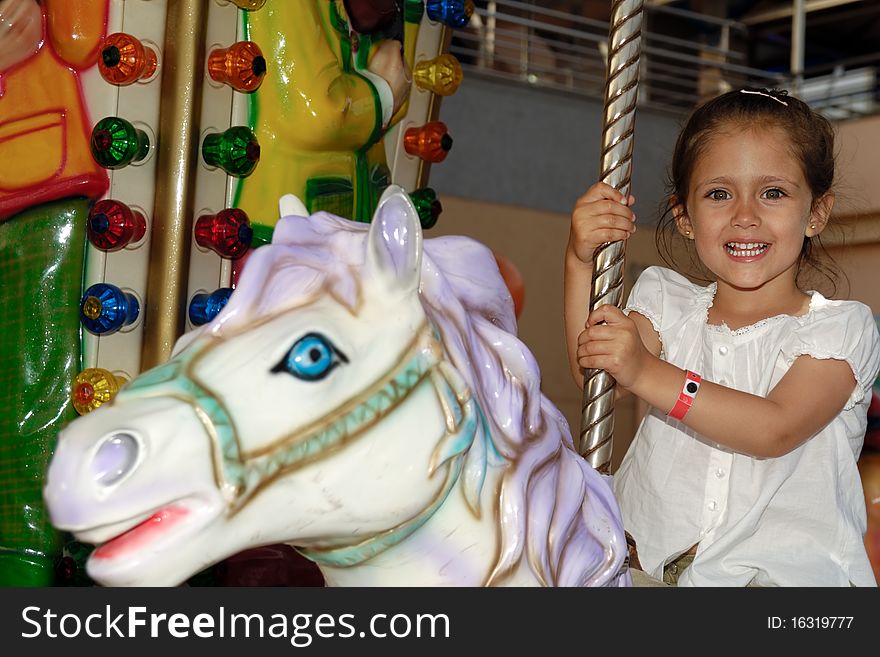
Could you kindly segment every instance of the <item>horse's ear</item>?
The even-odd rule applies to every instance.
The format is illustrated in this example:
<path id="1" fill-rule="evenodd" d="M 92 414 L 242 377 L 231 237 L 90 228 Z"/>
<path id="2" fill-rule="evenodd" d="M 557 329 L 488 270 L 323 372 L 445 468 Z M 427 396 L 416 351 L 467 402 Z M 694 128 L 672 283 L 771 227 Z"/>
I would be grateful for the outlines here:
<path id="1" fill-rule="evenodd" d="M 403 189 L 395 185 L 390 185 L 382 195 L 372 221 L 367 240 L 367 268 L 371 273 L 384 279 L 392 289 L 403 291 L 418 290 L 422 249 L 422 232 L 418 214 L 409 197 Z"/>
<path id="2" fill-rule="evenodd" d="M 282 218 L 289 216 L 309 217 L 308 211 L 304 204 L 297 196 L 288 193 L 282 196 L 279 200 L 279 217 Z"/>

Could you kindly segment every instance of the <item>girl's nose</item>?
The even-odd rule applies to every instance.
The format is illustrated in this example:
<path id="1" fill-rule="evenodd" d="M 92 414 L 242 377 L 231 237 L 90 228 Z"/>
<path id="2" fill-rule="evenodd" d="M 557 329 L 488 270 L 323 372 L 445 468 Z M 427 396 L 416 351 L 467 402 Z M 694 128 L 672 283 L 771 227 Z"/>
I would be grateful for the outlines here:
<path id="1" fill-rule="evenodd" d="M 734 206 L 731 222 L 732 226 L 740 228 L 751 228 L 759 226 L 761 222 L 758 209 L 750 200 L 743 200 Z"/>

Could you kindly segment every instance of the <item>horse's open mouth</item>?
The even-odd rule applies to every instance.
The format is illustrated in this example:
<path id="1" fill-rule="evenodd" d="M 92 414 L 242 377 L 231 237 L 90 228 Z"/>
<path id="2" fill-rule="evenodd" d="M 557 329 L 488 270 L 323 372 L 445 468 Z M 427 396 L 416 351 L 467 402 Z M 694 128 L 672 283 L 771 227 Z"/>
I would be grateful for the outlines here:
<path id="1" fill-rule="evenodd" d="M 132 550 L 142 548 L 145 544 L 157 541 L 187 518 L 191 510 L 180 504 L 173 504 L 155 512 L 148 518 L 140 522 L 133 527 L 99 546 L 92 555 L 92 559 L 115 559 L 126 554 Z"/>
<path id="2" fill-rule="evenodd" d="M 202 500 L 189 498 L 185 500 L 177 500 L 154 510 L 134 517 L 130 520 L 91 530 L 77 533 L 78 539 L 98 545 L 90 560 L 108 562 L 125 558 L 148 549 L 154 553 L 179 542 L 184 534 L 190 536 L 206 525 L 215 514 L 211 513 L 212 505 Z"/>

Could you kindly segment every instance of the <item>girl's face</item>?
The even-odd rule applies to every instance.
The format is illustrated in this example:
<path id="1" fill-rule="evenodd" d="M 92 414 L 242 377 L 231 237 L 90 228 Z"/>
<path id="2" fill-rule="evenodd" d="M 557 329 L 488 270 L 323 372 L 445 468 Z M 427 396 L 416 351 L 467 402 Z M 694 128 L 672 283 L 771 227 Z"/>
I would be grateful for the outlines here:
<path id="1" fill-rule="evenodd" d="M 674 211 L 678 229 L 687 239 L 693 239 L 700 260 L 717 278 L 719 283 L 741 290 L 755 290 L 767 286 L 784 291 L 796 290 L 795 278 L 804 238 L 816 235 L 824 228 L 833 204 L 833 194 L 827 194 L 814 204 L 812 194 L 798 159 L 791 152 L 786 134 L 778 128 L 744 128 L 719 133 L 711 138 L 701 156 L 697 158 L 691 177 L 685 207 L 677 206 Z"/>

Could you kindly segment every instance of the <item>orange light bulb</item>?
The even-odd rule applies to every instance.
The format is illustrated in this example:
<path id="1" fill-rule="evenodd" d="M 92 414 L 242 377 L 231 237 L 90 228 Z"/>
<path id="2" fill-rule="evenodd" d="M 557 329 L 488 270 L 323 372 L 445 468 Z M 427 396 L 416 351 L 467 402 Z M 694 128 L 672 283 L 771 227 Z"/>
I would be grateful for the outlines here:
<path id="1" fill-rule="evenodd" d="M 407 153 L 428 162 L 437 163 L 445 159 L 452 145 L 452 139 L 445 124 L 439 121 L 430 122 L 419 128 L 409 128 L 404 135 L 404 148 Z"/>
<path id="2" fill-rule="evenodd" d="M 157 54 L 153 49 L 143 45 L 139 40 L 130 34 L 122 33 L 114 33 L 107 36 L 103 42 L 98 64 L 102 77 L 110 83 L 122 86 L 131 84 L 139 80 L 150 78 L 156 70 L 158 62 Z"/>
<path id="3" fill-rule="evenodd" d="M 210 53 L 207 66 L 210 77 L 215 81 L 227 84 L 240 92 L 251 92 L 256 90 L 262 82 L 267 69 L 265 59 L 256 43 L 249 41 L 240 41 L 227 48 L 219 48 Z"/>

